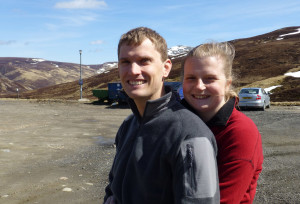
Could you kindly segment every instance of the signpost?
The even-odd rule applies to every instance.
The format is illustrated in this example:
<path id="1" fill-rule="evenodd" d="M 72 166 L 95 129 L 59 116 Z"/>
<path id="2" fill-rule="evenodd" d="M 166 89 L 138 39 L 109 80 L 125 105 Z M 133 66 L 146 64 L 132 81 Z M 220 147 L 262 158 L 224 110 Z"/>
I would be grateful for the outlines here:
<path id="1" fill-rule="evenodd" d="M 82 84 L 83 86 L 82 74 L 81 59 L 82 50 L 79 50 L 80 58 L 80 77 L 79 81 L 80 89 L 80 99 L 82 99 Z"/>

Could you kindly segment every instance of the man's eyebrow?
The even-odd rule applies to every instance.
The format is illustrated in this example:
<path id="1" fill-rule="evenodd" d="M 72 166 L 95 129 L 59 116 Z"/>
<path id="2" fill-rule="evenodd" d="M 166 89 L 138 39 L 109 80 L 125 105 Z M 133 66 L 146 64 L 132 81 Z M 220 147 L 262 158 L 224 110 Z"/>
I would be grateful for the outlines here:
<path id="1" fill-rule="evenodd" d="M 128 59 L 127 57 L 123 57 L 118 59 L 120 60 L 119 61 L 129 60 Z"/>
<path id="2" fill-rule="evenodd" d="M 196 74 L 192 73 L 185 73 L 185 76 L 194 76 Z"/>
<path id="3" fill-rule="evenodd" d="M 139 57 L 141 58 L 139 59 L 146 59 L 153 60 L 153 57 L 149 55 L 143 55 Z"/>

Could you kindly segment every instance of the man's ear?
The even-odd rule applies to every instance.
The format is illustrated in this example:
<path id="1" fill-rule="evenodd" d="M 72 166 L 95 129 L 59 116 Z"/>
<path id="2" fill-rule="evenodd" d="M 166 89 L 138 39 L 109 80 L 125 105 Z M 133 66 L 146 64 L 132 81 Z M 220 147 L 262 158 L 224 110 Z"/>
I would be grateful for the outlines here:
<path id="1" fill-rule="evenodd" d="M 170 72 L 172 67 L 172 63 L 170 59 L 168 59 L 164 62 L 163 73 L 163 77 L 166 78 L 167 78 Z"/>

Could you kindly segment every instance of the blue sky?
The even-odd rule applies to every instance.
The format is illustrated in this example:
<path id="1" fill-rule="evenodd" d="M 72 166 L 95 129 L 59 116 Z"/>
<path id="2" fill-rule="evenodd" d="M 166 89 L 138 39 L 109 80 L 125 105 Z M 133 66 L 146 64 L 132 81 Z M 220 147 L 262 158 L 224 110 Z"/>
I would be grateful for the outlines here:
<path id="1" fill-rule="evenodd" d="M 0 0 L 0 28 L 0 57 L 26 57 L 65 62 L 79 63 L 79 50 L 82 49 L 82 64 L 98 64 L 111 61 L 117 61 L 117 44 L 121 35 L 131 29 L 140 26 L 150 27 L 158 32 L 166 39 L 168 46 L 184 45 L 193 47 L 210 40 L 224 41 L 255 36 L 285 27 L 294 26 L 299 26 L 300 12 L 300 0 L 251 0 L 246 1 L 236 0 L 212 0 L 208 1 L 196 0 L 151 0 L 147 1 L 135 0 L 32 0 Z"/>

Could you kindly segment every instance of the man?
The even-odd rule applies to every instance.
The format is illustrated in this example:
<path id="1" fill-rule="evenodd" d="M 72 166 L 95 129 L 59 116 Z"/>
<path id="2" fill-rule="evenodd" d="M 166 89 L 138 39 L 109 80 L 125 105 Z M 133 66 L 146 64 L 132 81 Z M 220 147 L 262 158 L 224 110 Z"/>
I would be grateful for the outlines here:
<path id="1" fill-rule="evenodd" d="M 106 188 L 106 195 L 103 203 L 133 204 L 138 203 L 168 204 L 179 203 L 219 203 L 219 193 L 216 160 L 216 144 L 212 133 L 197 116 L 187 110 L 179 103 L 169 87 L 163 87 L 164 80 L 171 70 L 172 64 L 167 54 L 167 46 L 165 41 L 158 33 L 148 28 L 140 27 L 129 31 L 121 37 L 118 47 L 118 59 L 119 73 L 122 85 L 129 98 L 128 102 L 133 112 L 121 125 L 116 136 L 116 153 L 109 177 L 109 184 Z"/>

